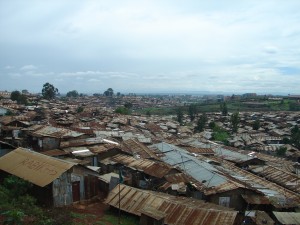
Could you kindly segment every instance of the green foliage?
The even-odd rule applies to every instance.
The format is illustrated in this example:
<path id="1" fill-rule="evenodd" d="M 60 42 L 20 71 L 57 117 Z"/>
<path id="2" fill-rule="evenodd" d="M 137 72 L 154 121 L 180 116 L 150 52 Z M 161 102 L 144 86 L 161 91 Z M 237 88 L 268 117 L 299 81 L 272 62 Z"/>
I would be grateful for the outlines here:
<path id="1" fill-rule="evenodd" d="M 9 110 L 4 114 L 7 116 L 13 116 L 15 114 L 10 110 Z"/>
<path id="2" fill-rule="evenodd" d="M 299 149 L 300 149 L 300 131 L 298 126 L 296 124 L 291 130 L 291 137 L 290 141 L 293 145 Z"/>
<path id="3" fill-rule="evenodd" d="M 222 128 L 216 125 L 213 130 L 212 138 L 213 140 L 222 142 L 226 144 L 228 143 L 228 140 L 229 136 L 227 132 Z"/>
<path id="4" fill-rule="evenodd" d="M 232 132 L 236 133 L 238 129 L 238 126 L 240 121 L 239 112 L 235 112 L 237 113 L 233 113 L 231 116 L 230 120 L 232 128 Z"/>
<path id="5" fill-rule="evenodd" d="M 228 112 L 228 110 L 226 102 L 224 102 L 220 104 L 220 109 L 223 116 L 227 116 Z"/>
<path id="6" fill-rule="evenodd" d="M 177 116 L 177 120 L 180 124 L 181 126 L 183 122 L 183 111 L 182 107 L 178 107 L 176 112 Z"/>
<path id="7" fill-rule="evenodd" d="M 151 111 L 149 110 L 147 110 L 146 113 L 147 116 L 151 116 Z"/>
<path id="8" fill-rule="evenodd" d="M 194 120 L 196 116 L 198 111 L 197 110 L 197 105 L 195 104 L 190 104 L 188 108 L 188 110 L 191 121 L 195 121 Z"/>
<path id="9" fill-rule="evenodd" d="M 71 97 L 76 98 L 80 95 L 79 94 L 76 90 L 71 90 L 73 91 L 69 91 L 66 95 L 67 97 Z"/>
<path id="10" fill-rule="evenodd" d="M 5 211 L 4 212 L 0 214 L 5 217 L 3 224 L 4 225 L 19 225 L 23 224 L 23 221 L 25 216 L 24 212 L 21 211 L 16 209 L 11 209 L 13 210 Z"/>
<path id="11" fill-rule="evenodd" d="M 294 101 L 290 102 L 289 103 L 289 110 L 292 111 L 300 111 L 300 104 Z"/>
<path id="12" fill-rule="evenodd" d="M 134 106 L 133 105 L 131 102 L 126 102 L 124 105 L 125 108 L 130 109 Z"/>
<path id="13" fill-rule="evenodd" d="M 207 122 L 207 117 L 205 113 L 203 113 L 198 120 L 197 125 L 195 128 L 195 132 L 202 132 L 204 130 L 205 126 L 205 125 Z"/>
<path id="14" fill-rule="evenodd" d="M 261 120 L 257 119 L 253 122 L 252 126 L 254 130 L 258 130 L 260 127 L 260 121 Z"/>
<path id="15" fill-rule="evenodd" d="M 287 148 L 282 146 L 280 148 L 276 150 L 276 155 L 282 157 L 286 155 Z"/>
<path id="16" fill-rule="evenodd" d="M 108 88 L 104 93 L 104 96 L 108 96 L 109 97 L 113 96 L 114 92 L 112 88 Z"/>
<path id="17" fill-rule="evenodd" d="M 26 216 L 31 217 L 36 223 L 34 224 L 47 224 L 45 222 L 49 221 L 49 218 L 46 217 L 42 209 L 36 205 L 36 199 L 26 193 L 31 186 L 30 183 L 19 178 L 14 176 L 9 177 L 5 178 L 2 185 L 0 185 L 0 199 L 1 197 L 0 205 L 1 213 L 4 218 L 4 224 L 22 224 L 22 222 Z"/>
<path id="18" fill-rule="evenodd" d="M 11 94 L 11 100 L 16 101 L 17 101 L 18 104 L 25 104 L 25 106 L 28 102 L 27 103 L 27 98 L 24 94 L 20 94 L 22 93 L 18 91 L 13 91 Z"/>
<path id="19" fill-rule="evenodd" d="M 212 120 L 209 124 L 209 128 L 212 129 L 214 129 L 216 127 L 216 123 L 213 121 Z"/>
<path id="20" fill-rule="evenodd" d="M 129 115 L 131 112 L 128 108 L 124 107 L 119 107 L 114 111 L 117 113 L 125 115 Z"/>
<path id="21" fill-rule="evenodd" d="M 47 82 L 47 84 L 46 82 L 43 86 L 42 93 L 43 98 L 48 99 L 46 100 L 54 99 L 55 97 L 58 93 L 58 89 L 56 88 L 51 84 Z"/>
<path id="22" fill-rule="evenodd" d="M 84 111 L 84 108 L 81 106 L 79 106 L 76 111 L 78 113 L 80 113 Z"/>

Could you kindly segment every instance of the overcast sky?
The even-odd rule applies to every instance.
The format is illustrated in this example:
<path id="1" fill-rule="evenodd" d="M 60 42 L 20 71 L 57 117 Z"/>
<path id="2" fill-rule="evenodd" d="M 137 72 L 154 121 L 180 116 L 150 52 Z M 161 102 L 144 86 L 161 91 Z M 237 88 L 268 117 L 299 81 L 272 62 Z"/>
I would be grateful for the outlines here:
<path id="1" fill-rule="evenodd" d="M 62 94 L 74 89 L 81 93 L 102 93 L 108 88 L 124 93 L 209 91 L 216 92 L 241 93 L 252 92 L 270 94 L 268 93 L 300 94 L 300 0 L 214 0 L 210 1 L 198 0 L 69 0 L 36 1 L 32 0 L 0 0 L 0 89 L 9 91 L 26 89 L 33 93 L 40 92 L 44 83 L 49 82 L 59 89 Z"/>

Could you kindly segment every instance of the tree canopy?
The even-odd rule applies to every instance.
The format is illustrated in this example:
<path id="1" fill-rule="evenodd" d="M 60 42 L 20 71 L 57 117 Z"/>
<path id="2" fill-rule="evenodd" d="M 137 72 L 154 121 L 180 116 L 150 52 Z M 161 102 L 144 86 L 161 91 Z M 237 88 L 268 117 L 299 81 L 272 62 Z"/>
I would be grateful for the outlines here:
<path id="1" fill-rule="evenodd" d="M 58 89 L 56 88 L 51 84 L 47 82 L 47 84 L 46 82 L 43 86 L 42 93 L 43 98 L 48 99 L 46 100 L 54 99 L 55 97 L 58 93 Z"/>
<path id="2" fill-rule="evenodd" d="M 236 133 L 238 129 L 238 126 L 240 121 L 239 112 L 234 113 L 232 114 L 230 119 L 232 128 L 232 132 Z"/>
<path id="3" fill-rule="evenodd" d="M 112 88 L 108 88 L 104 93 L 104 96 L 109 96 L 109 97 L 113 96 L 114 92 Z"/>
<path id="4" fill-rule="evenodd" d="M 79 94 L 76 90 L 71 90 L 73 91 L 69 91 L 66 96 L 68 97 L 72 97 L 76 98 L 80 95 Z"/>
<path id="5" fill-rule="evenodd" d="M 13 91 L 11 94 L 11 100 L 16 101 L 17 101 L 18 104 L 27 104 L 27 97 L 24 95 L 20 93 L 22 92 L 17 91 Z"/>

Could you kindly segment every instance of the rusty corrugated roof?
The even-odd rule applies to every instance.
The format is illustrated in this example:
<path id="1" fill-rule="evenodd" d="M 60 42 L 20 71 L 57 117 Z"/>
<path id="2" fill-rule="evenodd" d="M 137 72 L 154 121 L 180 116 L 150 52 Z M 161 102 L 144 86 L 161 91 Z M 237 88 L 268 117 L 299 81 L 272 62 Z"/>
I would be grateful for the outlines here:
<path id="1" fill-rule="evenodd" d="M 242 194 L 243 199 L 249 204 L 258 205 L 267 205 L 271 204 L 271 203 L 268 198 L 264 197 L 266 196 L 256 195 L 250 195 Z"/>
<path id="2" fill-rule="evenodd" d="M 107 143 L 101 137 L 98 137 L 94 138 L 89 138 L 73 140 L 65 141 L 61 142 L 60 145 L 61 148 L 72 147 L 82 146 L 93 145 Z"/>
<path id="3" fill-rule="evenodd" d="M 120 204 L 121 210 L 140 216 L 143 209 L 151 207 L 152 208 L 166 214 L 165 220 L 165 224 L 180 225 L 230 225 L 234 224 L 237 214 L 237 212 L 221 206 L 199 200 L 181 197 L 172 196 L 167 194 L 143 190 L 123 185 L 118 186 L 113 189 L 108 196 L 105 202 L 111 206 L 118 208 L 119 206 L 119 195 L 120 197 Z"/>
<path id="4" fill-rule="evenodd" d="M 81 136 L 84 134 L 78 132 L 62 128 L 52 127 L 54 126 L 42 125 L 35 125 L 25 129 L 29 131 L 30 131 L 31 135 L 41 137 L 45 137 L 64 138 L 72 137 L 72 138 Z"/>
<path id="5" fill-rule="evenodd" d="M 122 143 L 122 150 L 123 150 L 131 154 L 137 154 L 141 156 L 141 158 L 157 158 L 156 154 L 146 146 L 138 141 L 133 139 L 128 139 Z"/>
<path id="6" fill-rule="evenodd" d="M 43 187 L 50 183 L 60 176 L 63 173 L 75 165 L 75 163 L 71 163 L 63 160 L 58 159 L 39 153 L 22 148 L 18 148 L 13 151 L 7 154 L 0 158 L 0 169 L 12 174 L 37 185 Z"/>
<path id="7" fill-rule="evenodd" d="M 252 169 L 251 170 L 251 171 L 261 176 L 265 177 L 269 180 L 274 182 L 280 185 L 298 193 L 300 193 L 300 177 L 295 174 L 291 173 L 281 169 L 271 166 L 262 166 Z"/>
<path id="8" fill-rule="evenodd" d="M 151 160 L 145 159 L 137 159 L 131 156 L 121 155 L 123 154 L 119 154 L 110 158 L 112 161 L 126 165 L 127 167 L 131 167 L 144 172 L 154 177 L 162 178 L 164 176 L 169 173 L 169 171 L 173 168 L 161 162 L 156 162 Z"/>

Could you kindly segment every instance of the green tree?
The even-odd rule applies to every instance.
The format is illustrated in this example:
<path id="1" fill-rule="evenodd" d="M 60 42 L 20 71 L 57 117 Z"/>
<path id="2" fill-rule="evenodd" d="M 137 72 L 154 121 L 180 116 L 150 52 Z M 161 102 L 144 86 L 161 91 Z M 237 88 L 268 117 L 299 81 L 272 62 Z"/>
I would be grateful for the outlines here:
<path id="1" fill-rule="evenodd" d="M 260 121 L 261 120 L 257 119 L 253 122 L 252 126 L 254 130 L 258 130 L 260 127 Z"/>
<path id="2" fill-rule="evenodd" d="M 131 109 L 133 106 L 134 105 L 130 102 L 126 102 L 124 105 L 125 108 Z"/>
<path id="3" fill-rule="evenodd" d="M 13 91 L 11 94 L 11 100 L 16 101 L 17 101 L 18 104 L 25 104 L 25 106 L 28 102 L 27 101 L 27 97 L 24 95 L 20 93 L 22 92 L 17 91 Z"/>
<path id="4" fill-rule="evenodd" d="M 71 90 L 73 91 L 69 91 L 66 96 L 68 97 L 72 97 L 76 98 L 80 95 L 79 94 L 76 90 Z"/>
<path id="5" fill-rule="evenodd" d="M 43 86 L 42 93 L 43 98 L 47 99 L 48 100 L 54 99 L 55 97 L 58 93 L 58 89 L 56 88 L 51 84 L 47 82 L 47 84 L 46 82 Z"/>
<path id="6" fill-rule="evenodd" d="M 177 120 L 180 124 L 181 126 L 183 122 L 183 111 L 182 107 L 178 107 L 176 111 L 177 116 Z"/>
<path id="7" fill-rule="evenodd" d="M 296 124 L 291 130 L 291 138 L 290 140 L 293 145 L 299 149 L 300 149 L 300 131 L 298 126 Z"/>
<path id="8" fill-rule="evenodd" d="M 195 132 L 202 132 L 204 130 L 205 126 L 205 125 L 207 122 L 207 117 L 205 113 L 203 113 L 200 117 L 197 122 L 197 126 L 195 128 Z"/>
<path id="9" fill-rule="evenodd" d="M 236 112 L 232 114 L 230 119 L 232 130 L 232 132 L 236 133 L 238 129 L 238 126 L 240 121 L 239 112 Z"/>
<path id="10" fill-rule="evenodd" d="M 215 126 L 213 130 L 212 137 L 213 140 L 222 142 L 227 145 L 228 144 L 228 140 L 229 136 L 225 129 L 222 128 L 216 125 Z"/>
<path id="11" fill-rule="evenodd" d="M 190 104 L 188 108 L 188 110 L 191 122 L 192 120 L 193 122 L 195 118 L 197 113 L 197 105 L 195 104 Z"/>
<path id="12" fill-rule="evenodd" d="M 213 121 L 212 120 L 209 124 L 209 128 L 212 129 L 214 129 L 216 127 L 216 123 Z"/>
<path id="13" fill-rule="evenodd" d="M 125 115 L 129 115 L 130 114 L 130 110 L 128 108 L 124 107 L 119 107 L 114 111 L 117 113 Z"/>
<path id="14" fill-rule="evenodd" d="M 276 150 L 276 155 L 282 157 L 286 155 L 287 148 L 282 146 L 280 148 Z"/>
<path id="15" fill-rule="evenodd" d="M 292 111 L 299 111 L 300 110 L 300 106 L 297 102 L 293 101 L 291 102 L 289 102 L 289 110 Z"/>
<path id="16" fill-rule="evenodd" d="M 108 88 L 104 93 L 104 96 L 110 97 L 113 96 L 114 92 L 112 88 Z"/>
<path id="17" fill-rule="evenodd" d="M 220 104 L 220 109 L 223 116 L 227 116 L 228 112 L 228 110 L 226 102 L 224 102 Z"/>
<path id="18" fill-rule="evenodd" d="M 78 112 L 76 113 L 80 113 L 84 111 L 84 108 L 81 106 L 79 106 L 76 111 Z"/>

